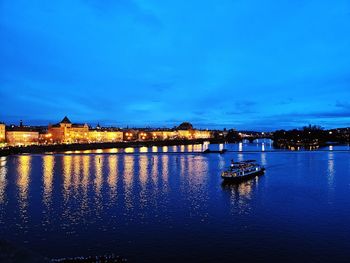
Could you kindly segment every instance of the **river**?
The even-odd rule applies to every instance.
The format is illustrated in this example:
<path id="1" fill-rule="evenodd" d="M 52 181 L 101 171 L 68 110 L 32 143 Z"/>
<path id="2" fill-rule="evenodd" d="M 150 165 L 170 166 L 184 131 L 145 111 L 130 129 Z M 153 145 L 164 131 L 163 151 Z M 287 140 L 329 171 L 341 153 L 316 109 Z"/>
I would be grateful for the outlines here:
<path id="1" fill-rule="evenodd" d="M 123 256 L 131 262 L 259 262 L 266 260 L 273 262 L 346 262 L 350 261 L 350 155 L 349 146 L 332 146 L 316 151 L 275 151 L 269 141 L 229 145 L 210 145 L 211 149 L 227 148 L 232 151 L 224 154 L 202 154 L 203 149 L 209 145 L 195 145 L 116 150 L 118 149 L 60 154 L 24 155 L 0 157 L 0 238 L 51 258 L 108 254 L 112 253 Z M 228 166 L 231 159 L 240 160 L 254 159 L 266 167 L 265 175 L 237 185 L 223 185 L 219 173 Z"/>

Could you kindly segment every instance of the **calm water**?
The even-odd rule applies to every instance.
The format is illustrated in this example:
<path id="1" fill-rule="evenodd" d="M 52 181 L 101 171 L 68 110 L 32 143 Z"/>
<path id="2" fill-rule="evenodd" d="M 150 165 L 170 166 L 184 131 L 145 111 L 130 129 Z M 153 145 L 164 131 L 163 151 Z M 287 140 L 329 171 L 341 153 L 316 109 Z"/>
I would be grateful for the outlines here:
<path id="1" fill-rule="evenodd" d="M 203 155 L 195 152 L 204 150 L 202 145 L 158 148 L 129 149 L 133 154 L 114 154 L 101 152 L 48 155 L 29 155 L 0 157 L 0 238 L 50 257 L 58 257 L 114 253 L 128 258 L 130 262 L 235 262 L 254 261 L 287 262 L 350 262 L 350 152 L 337 150 L 348 150 L 348 146 L 330 149 L 334 151 L 297 152 L 243 152 L 247 150 L 272 150 L 271 144 L 265 143 L 228 145 L 229 150 L 242 150 L 242 152 Z M 220 171 L 227 166 L 232 158 L 236 160 L 255 159 L 267 167 L 266 175 L 238 185 L 222 185 Z"/>

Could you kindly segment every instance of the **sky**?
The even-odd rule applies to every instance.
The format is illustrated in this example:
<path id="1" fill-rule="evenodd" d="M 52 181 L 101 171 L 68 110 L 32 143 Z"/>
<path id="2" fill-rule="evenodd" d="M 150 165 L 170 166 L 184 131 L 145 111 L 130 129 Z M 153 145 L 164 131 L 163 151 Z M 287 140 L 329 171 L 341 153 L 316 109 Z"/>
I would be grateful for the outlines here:
<path id="1" fill-rule="evenodd" d="M 21 120 L 30 125 L 57 123 L 66 115 L 74 122 L 128 127 L 172 127 L 184 121 L 190 121 L 197 128 L 230 128 L 263 130 L 286 129 L 315 124 L 328 128 L 350 126 L 350 0 L 282 0 L 278 1 L 272 0 L 110 0 L 0 0 L 0 122 L 17 123 Z"/>

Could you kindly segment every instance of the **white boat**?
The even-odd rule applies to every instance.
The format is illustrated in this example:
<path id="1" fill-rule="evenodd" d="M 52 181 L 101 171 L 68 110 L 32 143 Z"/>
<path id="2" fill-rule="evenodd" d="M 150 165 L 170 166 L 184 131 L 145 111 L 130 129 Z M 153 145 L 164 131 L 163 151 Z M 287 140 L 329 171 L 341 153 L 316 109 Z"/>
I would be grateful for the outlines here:
<path id="1" fill-rule="evenodd" d="M 246 160 L 248 161 L 237 162 L 233 162 L 232 160 L 230 167 L 226 170 L 222 172 L 221 177 L 226 181 L 237 182 L 249 179 L 254 177 L 260 175 L 264 174 L 265 168 L 259 164 L 254 160 Z"/>

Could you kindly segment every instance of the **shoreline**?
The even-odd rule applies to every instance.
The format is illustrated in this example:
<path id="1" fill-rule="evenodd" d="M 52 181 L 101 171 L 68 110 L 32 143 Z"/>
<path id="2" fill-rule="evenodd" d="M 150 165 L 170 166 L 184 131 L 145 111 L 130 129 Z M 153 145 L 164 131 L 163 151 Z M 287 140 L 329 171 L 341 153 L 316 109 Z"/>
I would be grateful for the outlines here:
<path id="1" fill-rule="evenodd" d="M 155 141 L 129 141 L 106 143 L 87 143 L 79 144 L 81 143 L 69 144 L 41 145 L 34 145 L 19 147 L 14 146 L 6 148 L 0 149 L 0 156 L 6 156 L 20 154 L 33 154 L 56 153 L 62 153 L 68 151 L 96 150 L 101 149 L 122 148 L 120 149 L 131 147 L 139 148 L 140 147 L 163 146 L 191 145 L 192 144 L 203 144 L 204 142 L 215 143 L 225 143 L 225 140 L 209 139 L 195 139 L 191 140 L 177 140 Z"/>
<path id="2" fill-rule="evenodd" d="M 209 142 L 210 144 L 231 143 L 238 143 L 236 142 L 228 142 L 224 140 L 220 139 L 194 139 L 190 140 L 177 140 L 155 141 L 128 141 L 108 143 L 86 143 L 43 145 L 17 146 L 12 146 L 5 148 L 0 148 L 0 157 L 5 156 L 15 155 L 22 154 L 40 154 L 55 153 L 60 154 L 71 151 L 99 150 L 106 149 L 110 149 L 114 148 L 123 149 L 130 147 L 141 148 L 139 147 L 166 146 L 177 146 L 181 145 L 202 144 L 205 142 Z M 306 149 L 292 150 L 285 148 L 276 147 L 275 150 L 264 150 L 266 151 L 252 150 L 243 151 L 235 150 L 229 150 L 226 152 L 237 153 L 243 153 L 241 152 L 250 153 L 267 152 L 271 153 L 290 152 L 308 152 L 312 151 L 325 152 L 333 151 L 344 152 L 349 152 L 349 150 L 327 150 L 320 147 L 317 149 Z M 340 143 L 335 143 L 335 145 L 344 145 L 346 144 Z M 332 145 L 330 144 L 326 144 L 323 146 Z"/>

